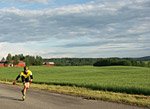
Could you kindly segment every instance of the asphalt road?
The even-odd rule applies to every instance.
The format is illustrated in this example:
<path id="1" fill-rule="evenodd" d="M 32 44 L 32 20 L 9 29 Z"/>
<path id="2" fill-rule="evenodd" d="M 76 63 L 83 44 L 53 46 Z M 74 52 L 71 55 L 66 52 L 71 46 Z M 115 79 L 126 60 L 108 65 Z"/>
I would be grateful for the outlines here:
<path id="1" fill-rule="evenodd" d="M 27 91 L 26 101 L 22 101 L 21 96 L 21 92 L 22 86 L 16 86 L 4 84 L 0 84 L 0 109 L 143 109 L 140 107 L 132 106 L 121 104 L 109 102 L 92 100 L 88 100 L 78 97 L 76 97 L 64 95 L 59 94 L 51 93 L 47 91 L 31 88 Z"/>

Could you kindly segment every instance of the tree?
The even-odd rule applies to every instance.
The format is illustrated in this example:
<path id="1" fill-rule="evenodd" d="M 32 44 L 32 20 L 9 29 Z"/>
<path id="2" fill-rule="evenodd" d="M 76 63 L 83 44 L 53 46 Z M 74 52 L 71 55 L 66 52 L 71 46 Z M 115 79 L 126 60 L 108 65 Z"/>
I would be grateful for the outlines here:
<path id="1" fill-rule="evenodd" d="M 144 67 L 145 66 L 147 65 L 142 61 L 140 61 L 140 66 Z"/>
<path id="2" fill-rule="evenodd" d="M 12 57 L 10 53 L 9 53 L 6 59 L 7 59 L 9 65 L 10 64 L 12 63 Z"/>
<path id="3" fill-rule="evenodd" d="M 4 57 L 0 60 L 5 61 L 5 58 Z"/>
<path id="4" fill-rule="evenodd" d="M 26 56 L 24 61 L 25 61 L 27 66 L 32 65 L 30 63 L 29 56 Z"/>
<path id="5" fill-rule="evenodd" d="M 35 57 L 34 56 L 30 56 L 30 59 L 29 57 L 31 65 L 36 65 L 35 61 Z"/>
<path id="6" fill-rule="evenodd" d="M 132 65 L 131 61 L 126 59 L 114 58 L 105 58 L 103 59 L 104 58 L 101 59 L 92 65 L 97 66 L 112 66 L 117 65 L 130 66 Z"/>
<path id="7" fill-rule="evenodd" d="M 18 63 L 19 58 L 16 54 L 14 57 L 14 61 L 13 64 L 16 65 L 19 63 L 19 61 Z"/>
<path id="8" fill-rule="evenodd" d="M 35 65 L 42 65 L 43 64 L 43 60 L 41 56 L 36 56 L 35 63 Z"/>
<path id="9" fill-rule="evenodd" d="M 19 60 L 24 60 L 26 58 L 22 55 L 24 54 L 20 54 L 19 56 L 18 54 Z"/>
<path id="10" fill-rule="evenodd" d="M 129 66 L 131 66 L 131 64 L 132 66 L 131 61 L 127 60 L 120 60 L 119 62 L 118 60 L 118 65 Z"/>
<path id="11" fill-rule="evenodd" d="M 148 67 L 150 67 L 150 61 L 147 63 Z"/>

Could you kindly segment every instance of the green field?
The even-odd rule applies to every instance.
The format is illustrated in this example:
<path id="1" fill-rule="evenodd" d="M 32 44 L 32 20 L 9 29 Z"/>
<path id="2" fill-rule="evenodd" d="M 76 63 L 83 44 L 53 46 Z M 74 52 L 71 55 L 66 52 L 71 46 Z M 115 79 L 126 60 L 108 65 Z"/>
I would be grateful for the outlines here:
<path id="1" fill-rule="evenodd" d="M 150 95 L 150 68 L 143 67 L 123 66 L 115 66 L 103 67 L 83 66 L 72 66 L 56 67 L 58 66 L 52 67 L 39 66 L 37 67 L 30 67 L 30 69 L 33 73 L 34 78 L 33 82 L 36 83 L 52 84 L 59 85 L 65 85 L 83 87 L 89 88 L 95 90 L 103 90 L 116 92 L 120 92 L 134 94 L 139 94 Z M 4 67 L 0 67 L 0 80 L 14 81 L 17 76 L 23 69 L 23 68 L 16 67 L 10 68 Z"/>

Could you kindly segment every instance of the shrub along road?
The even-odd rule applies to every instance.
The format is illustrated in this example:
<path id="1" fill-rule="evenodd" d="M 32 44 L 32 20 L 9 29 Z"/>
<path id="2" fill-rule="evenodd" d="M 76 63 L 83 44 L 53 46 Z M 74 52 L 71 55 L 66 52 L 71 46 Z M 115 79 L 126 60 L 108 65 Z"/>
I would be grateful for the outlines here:
<path id="1" fill-rule="evenodd" d="M 26 101 L 22 101 L 21 96 L 21 91 L 22 87 L 20 86 L 16 86 L 4 84 L 0 84 L 0 105 L 1 109 L 19 109 L 17 108 L 25 109 L 29 108 L 30 109 L 142 109 L 142 107 L 131 106 L 123 104 L 114 103 L 102 101 L 90 100 L 83 99 L 79 97 L 75 97 L 64 95 L 52 93 L 48 92 L 48 91 L 31 88 L 27 91 Z"/>

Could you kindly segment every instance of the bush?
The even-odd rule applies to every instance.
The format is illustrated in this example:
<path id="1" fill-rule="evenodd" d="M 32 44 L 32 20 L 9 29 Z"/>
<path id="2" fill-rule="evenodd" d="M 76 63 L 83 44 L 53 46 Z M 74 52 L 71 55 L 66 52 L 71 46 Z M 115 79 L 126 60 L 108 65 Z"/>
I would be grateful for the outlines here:
<path id="1" fill-rule="evenodd" d="M 117 58 L 103 58 L 105 59 L 101 59 L 92 65 L 97 66 L 113 66 L 117 65 L 128 66 L 137 66 L 138 65 L 143 66 L 145 65 L 141 62 L 138 63 L 136 60 L 123 59 Z"/>

